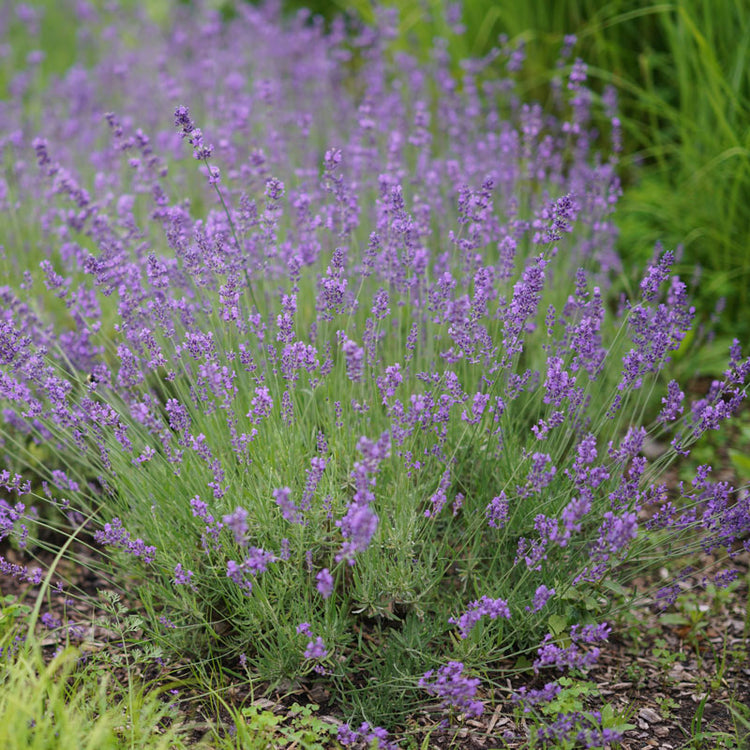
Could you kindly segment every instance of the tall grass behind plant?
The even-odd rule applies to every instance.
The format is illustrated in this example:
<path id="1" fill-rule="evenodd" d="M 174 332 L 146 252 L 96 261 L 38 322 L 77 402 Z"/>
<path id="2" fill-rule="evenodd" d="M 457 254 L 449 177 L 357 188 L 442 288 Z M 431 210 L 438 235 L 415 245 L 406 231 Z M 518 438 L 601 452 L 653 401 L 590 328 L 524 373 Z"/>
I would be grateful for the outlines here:
<path id="1" fill-rule="evenodd" d="M 634 234 L 642 236 L 645 243 L 657 235 L 667 242 L 684 245 L 685 252 L 681 266 L 687 274 L 692 265 L 702 265 L 705 274 L 700 288 L 704 307 L 715 299 L 726 298 L 728 327 L 746 337 L 749 329 L 742 313 L 750 300 L 750 246 L 747 239 L 750 226 L 750 208 L 746 197 L 750 192 L 750 21 L 743 3 L 722 3 L 711 7 L 698 3 L 686 3 L 658 17 L 668 53 L 646 50 L 639 59 L 644 81 L 643 91 L 633 91 L 647 119 L 646 137 L 633 157 L 653 161 L 640 184 L 633 187 L 623 207 L 623 240 L 629 236 L 631 220 Z M 629 126 L 635 131 L 641 125 L 636 121 Z"/>
<path id="2" fill-rule="evenodd" d="M 622 583 L 660 542 L 730 551 L 748 529 L 747 495 L 712 480 L 705 465 L 679 498 L 669 497 L 658 479 L 670 460 L 740 407 L 750 366 L 735 343 L 724 377 L 689 408 L 679 384 L 659 376 L 692 327 L 694 311 L 669 249 L 654 259 L 627 301 L 612 293 L 619 266 L 612 213 L 620 193 L 616 170 L 618 126 L 613 100 L 602 102 L 610 131 L 593 135 L 596 102 L 581 62 L 557 66 L 555 115 L 521 96 L 521 51 L 509 47 L 454 69 L 439 41 L 426 62 L 389 48 L 396 32 L 387 13 L 375 28 L 324 27 L 300 15 L 284 26 L 273 8 L 241 7 L 230 21 L 205 8 L 179 8 L 166 28 L 135 22 L 142 49 L 113 38 L 95 66 L 66 73 L 40 101 L 48 116 L 39 130 L 28 128 L 22 102 L 9 103 L 4 147 L 19 197 L 3 209 L 38 226 L 33 255 L 5 254 L 9 278 L 2 292 L 2 435 L 10 466 L 1 481 L 13 499 L 2 506 L 2 534 L 28 547 L 40 523 L 26 504 L 40 504 L 42 520 L 69 534 L 92 515 L 86 540 L 106 554 L 114 578 L 136 589 L 150 641 L 198 661 L 218 658 L 242 671 L 255 688 L 322 682 L 363 729 L 342 731 L 342 742 L 369 735 L 373 722 L 395 726 L 433 695 L 449 713 L 479 714 L 490 688 L 502 689 L 506 661 L 524 658 L 540 671 L 590 666 L 606 636 L 607 587 Z M 650 464 L 642 455 L 647 434 L 673 441 L 671 452 Z M 34 583 L 39 576 L 3 560 L 3 571 Z M 357 73 L 341 66 L 357 55 Z"/>

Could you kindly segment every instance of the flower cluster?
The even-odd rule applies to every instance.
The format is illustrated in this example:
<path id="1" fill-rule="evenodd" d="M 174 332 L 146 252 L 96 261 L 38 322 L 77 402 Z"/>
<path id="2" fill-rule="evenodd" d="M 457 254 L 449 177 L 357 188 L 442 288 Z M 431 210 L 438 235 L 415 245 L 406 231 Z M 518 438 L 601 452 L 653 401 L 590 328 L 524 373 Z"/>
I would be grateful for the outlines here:
<path id="1" fill-rule="evenodd" d="M 144 563 L 151 563 L 155 560 L 156 547 L 147 544 L 140 538 L 132 539 L 130 533 L 124 528 L 120 519 L 115 516 L 110 523 L 105 523 L 102 529 L 95 532 L 94 538 L 99 544 L 122 549 L 134 557 L 142 559 Z"/>
<path id="2" fill-rule="evenodd" d="M 388 732 L 384 729 L 380 727 L 373 727 L 367 722 L 363 722 L 356 731 L 347 724 L 343 724 L 338 728 L 337 739 L 343 746 L 347 747 L 358 742 L 365 743 L 364 746 L 370 748 L 376 747 L 379 750 L 398 750 L 397 744 L 388 739 Z"/>
<path id="3" fill-rule="evenodd" d="M 336 557 L 337 562 L 346 559 L 350 565 L 354 564 L 355 554 L 366 550 L 378 527 L 378 517 L 370 506 L 375 498 L 371 488 L 377 482 L 373 475 L 377 472 L 379 463 L 390 455 L 390 438 L 385 432 L 378 441 L 372 441 L 363 436 L 358 441 L 357 448 L 363 458 L 355 463 L 352 475 L 356 490 L 353 498 L 343 518 L 336 522 L 341 529 L 344 542 Z"/>
<path id="4" fill-rule="evenodd" d="M 475 699 L 476 692 L 480 682 L 478 678 L 472 678 L 464 674 L 465 665 L 460 662 L 451 661 L 436 672 L 432 670 L 427 671 L 419 681 L 419 685 L 430 694 L 443 699 L 443 706 L 458 709 L 468 716 L 480 716 L 484 709 L 484 704 L 479 700 Z"/>
<path id="5" fill-rule="evenodd" d="M 250 595 L 253 586 L 252 579 L 267 570 L 269 564 L 277 560 L 276 556 L 272 553 L 257 547 L 249 547 L 245 559 L 239 563 L 234 560 L 230 559 L 227 563 L 226 573 L 227 577 L 240 587 L 246 595 Z"/>
<path id="6" fill-rule="evenodd" d="M 458 618 L 450 618 L 448 622 L 458 625 L 461 639 L 466 639 L 471 631 L 483 616 L 486 616 L 493 620 L 499 617 L 506 619 L 510 619 L 511 615 L 510 610 L 506 601 L 502 599 L 492 599 L 486 596 L 482 596 L 479 600 L 472 602 L 465 613 Z"/>
<path id="7" fill-rule="evenodd" d="M 565 743 L 572 742 L 581 747 L 590 748 L 604 748 L 620 742 L 623 736 L 623 732 L 616 729 L 602 728 L 602 712 L 594 711 L 586 713 L 578 712 L 561 713 L 555 720 L 537 729 L 535 737 L 539 747 L 559 747 Z"/>
<path id="8" fill-rule="evenodd" d="M 304 635 L 309 639 L 303 654 L 304 659 L 314 662 L 313 670 L 320 674 L 326 674 L 325 670 L 321 663 L 329 656 L 329 652 L 322 637 L 313 634 L 309 623 L 303 622 L 298 625 L 296 629 L 296 633 Z"/>
<path id="9" fill-rule="evenodd" d="M 606 622 L 598 625 L 591 625 L 581 628 L 577 625 L 572 626 L 570 632 L 571 644 L 565 648 L 554 644 L 552 634 L 547 634 L 537 651 L 537 658 L 533 664 L 534 671 L 538 673 L 542 668 L 554 667 L 561 671 L 567 669 L 587 669 L 596 663 L 600 654 L 600 650 L 597 646 L 583 651 L 578 644 L 593 644 L 599 642 L 606 641 L 611 631 L 610 627 Z"/>

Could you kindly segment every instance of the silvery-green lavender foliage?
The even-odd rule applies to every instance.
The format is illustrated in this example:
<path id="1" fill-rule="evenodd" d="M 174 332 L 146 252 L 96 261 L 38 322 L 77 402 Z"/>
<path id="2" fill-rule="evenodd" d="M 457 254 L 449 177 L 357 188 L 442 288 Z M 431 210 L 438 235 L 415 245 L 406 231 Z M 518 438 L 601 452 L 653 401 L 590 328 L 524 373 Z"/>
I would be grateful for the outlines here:
<path id="1" fill-rule="evenodd" d="M 83 524 L 123 576 L 137 576 L 153 639 L 200 659 L 210 653 L 236 660 L 260 682 L 317 678 L 353 711 L 394 723 L 421 700 L 437 695 L 449 710 L 475 716 L 503 658 L 530 651 L 537 671 L 587 668 L 607 636 L 605 587 L 646 544 L 675 537 L 711 550 L 735 550 L 748 531 L 748 496 L 711 479 L 703 466 L 691 485 L 672 495 L 657 480 L 668 461 L 739 408 L 750 366 L 735 345 L 725 376 L 699 402 L 687 404 L 681 387 L 658 376 L 694 323 L 686 285 L 671 274 L 672 253 L 658 253 L 633 299 L 614 299 L 609 289 L 619 266 L 612 215 L 620 190 L 615 168 L 620 134 L 613 94 L 594 95 L 567 39 L 554 91 L 553 115 L 523 99 L 512 77 L 523 63 L 520 50 L 504 46 L 483 60 L 463 61 L 457 78 L 439 39 L 428 67 L 388 49 L 394 18 L 384 12 L 376 28 L 330 27 L 304 14 L 284 24 L 274 9 L 239 4 L 236 19 L 181 6 L 165 27 L 77 4 L 82 33 L 103 39 L 95 64 L 75 66 L 41 93 L 23 72 L 12 82 L 17 96 L 0 103 L 3 231 L 0 391 L 6 469 L 0 531 L 23 542 L 34 517 L 29 505 L 53 507 L 70 531 Z M 650 465 L 642 453 L 649 432 L 672 442 L 672 452 Z M 342 743 L 389 740 L 366 723 L 341 735 Z M 38 583 L 42 575 L 2 559 L 2 572 Z M 610 132 L 597 135 L 591 124 L 595 105 L 608 117 Z M 516 696 L 529 707 L 543 698 L 535 692 Z M 28 116 L 31 98 L 42 117 Z"/>

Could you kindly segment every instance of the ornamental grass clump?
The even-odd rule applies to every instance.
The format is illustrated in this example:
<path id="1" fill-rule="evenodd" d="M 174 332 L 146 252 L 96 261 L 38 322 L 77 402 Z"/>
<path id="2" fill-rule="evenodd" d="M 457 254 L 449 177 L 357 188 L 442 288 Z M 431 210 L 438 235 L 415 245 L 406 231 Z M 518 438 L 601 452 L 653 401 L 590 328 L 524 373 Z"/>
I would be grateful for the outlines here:
<path id="1" fill-rule="evenodd" d="M 0 370 L 7 499 L 2 508 L 2 535 L 49 544 L 49 529 L 80 535 L 123 586 L 136 592 L 148 637 L 168 653 L 240 667 L 258 689 L 320 681 L 359 730 L 342 730 L 341 742 L 388 741 L 380 725 L 399 727 L 410 712 L 437 696 L 451 715 L 477 716 L 501 689 L 520 656 L 544 674 L 590 667 L 607 635 L 608 587 L 623 585 L 657 548 L 734 551 L 748 535 L 748 494 L 710 480 L 710 466 L 675 493 L 658 482 L 663 469 L 707 430 L 719 428 L 743 400 L 750 365 L 735 344 L 725 375 L 695 404 L 662 372 L 694 323 L 687 286 L 671 272 L 673 253 L 659 250 L 632 296 L 613 291 L 620 264 L 614 249 L 618 126 L 613 93 L 588 90 L 584 63 L 563 58 L 550 110 L 525 100 L 513 81 L 523 53 L 506 45 L 484 59 L 464 61 L 456 78 L 440 39 L 427 66 L 389 48 L 394 19 L 384 11 L 377 27 L 330 26 L 304 13 L 284 23 L 273 9 L 241 5 L 229 21 L 207 8 L 176 7 L 169 26 L 87 10 L 86 26 L 108 41 L 90 66 L 75 66 L 34 96 L 45 117 L 30 120 L 23 96 L 2 103 L 4 241 Z M 649 462 L 643 448 L 654 437 L 672 447 Z M 593 110 L 609 122 L 609 133 L 592 129 Z"/>

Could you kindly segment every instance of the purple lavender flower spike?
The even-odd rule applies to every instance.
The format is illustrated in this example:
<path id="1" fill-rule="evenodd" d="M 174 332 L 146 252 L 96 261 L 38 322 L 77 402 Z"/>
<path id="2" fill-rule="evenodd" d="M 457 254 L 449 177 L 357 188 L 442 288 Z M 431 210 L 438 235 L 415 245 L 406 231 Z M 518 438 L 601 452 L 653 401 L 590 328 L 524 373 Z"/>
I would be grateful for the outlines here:
<path id="1" fill-rule="evenodd" d="M 480 716 L 484 709 L 483 703 L 475 698 L 480 682 L 479 678 L 470 678 L 464 674 L 464 663 L 452 661 L 435 672 L 431 669 L 423 675 L 418 684 L 430 694 L 442 699 L 444 708 L 454 707 L 460 709 L 468 716 Z"/>
<path id="2" fill-rule="evenodd" d="M 324 567 L 316 576 L 316 587 L 318 591 L 324 599 L 329 598 L 333 592 L 334 585 L 334 581 L 332 576 L 328 569 Z"/>
<path id="3" fill-rule="evenodd" d="M 479 600 L 472 602 L 465 613 L 459 618 L 450 618 L 448 622 L 458 625 L 461 639 L 466 639 L 469 635 L 471 631 L 483 616 L 486 616 L 493 620 L 499 617 L 510 620 L 511 614 L 506 600 L 500 599 L 492 599 L 486 596 L 482 596 Z"/>
<path id="4" fill-rule="evenodd" d="M 246 537 L 248 530 L 248 526 L 247 522 L 248 512 L 243 508 L 238 506 L 231 514 L 224 515 L 222 519 L 224 526 L 228 528 L 232 531 L 236 543 L 242 545 L 246 544 Z"/>

